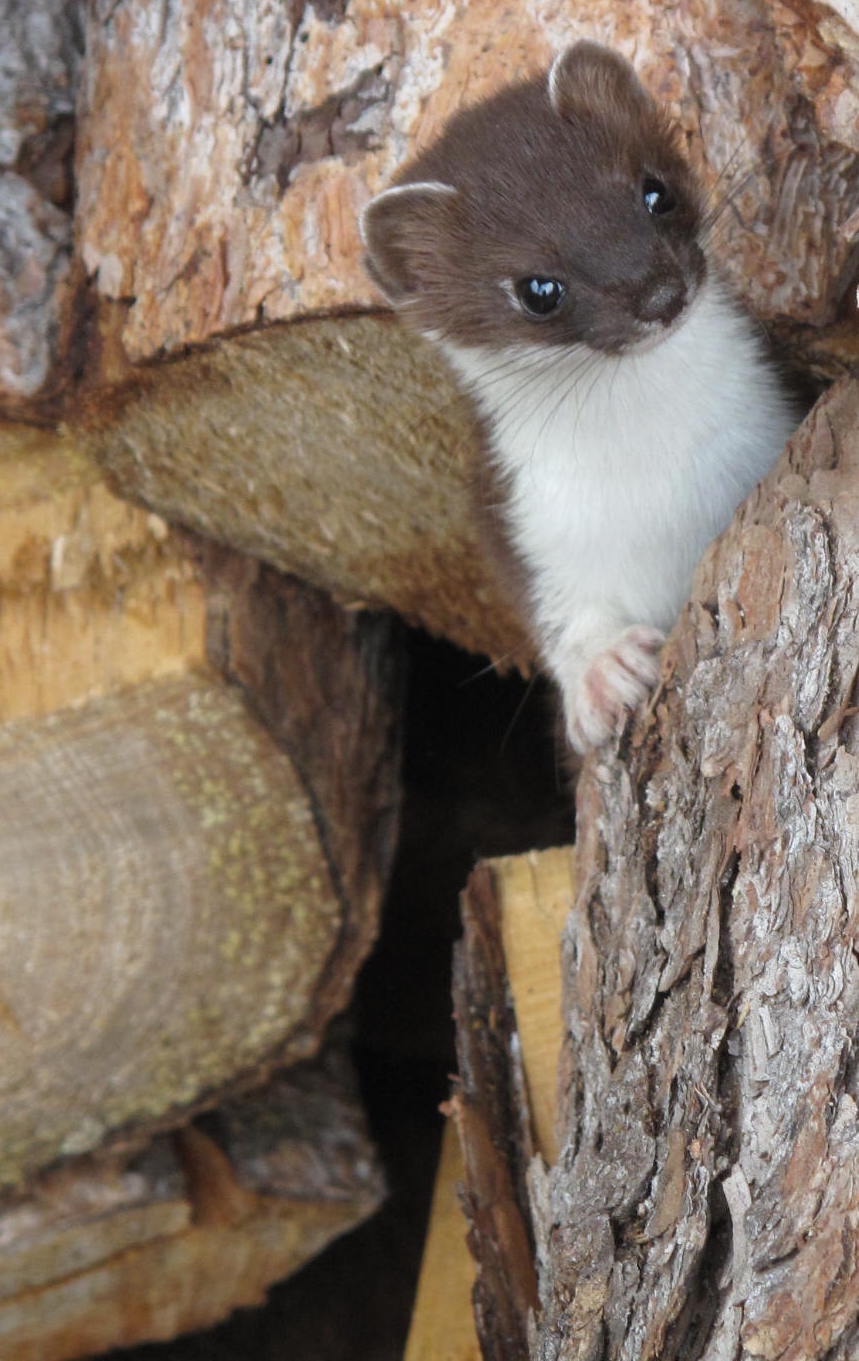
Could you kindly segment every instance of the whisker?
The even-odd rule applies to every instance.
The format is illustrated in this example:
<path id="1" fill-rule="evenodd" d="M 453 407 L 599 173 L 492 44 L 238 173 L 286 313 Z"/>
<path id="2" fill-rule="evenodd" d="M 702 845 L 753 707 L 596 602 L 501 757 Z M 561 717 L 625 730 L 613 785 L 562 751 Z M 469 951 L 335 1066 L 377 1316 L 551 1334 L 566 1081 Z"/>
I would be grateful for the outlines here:
<path id="1" fill-rule="evenodd" d="M 553 424 L 559 412 L 568 402 L 575 389 L 594 366 L 599 357 L 592 352 L 581 364 L 570 370 L 566 383 L 561 385 L 557 398 L 547 412 L 536 435 L 531 454 L 531 460 L 535 456 L 537 447 L 549 426 Z"/>
<path id="2" fill-rule="evenodd" d="M 471 675 L 458 682 L 456 689 L 462 689 L 491 674 L 500 674 L 499 668 L 505 663 L 514 660 L 515 654 L 511 651 L 494 660 L 491 660 Z"/>
<path id="3" fill-rule="evenodd" d="M 474 395 L 470 392 L 468 383 L 454 369 L 453 376 L 458 389 L 449 399 L 435 404 L 421 413 L 418 418 L 411 421 L 403 428 L 403 434 L 407 437 L 412 437 L 421 431 L 435 419 L 465 402 L 475 405 Z M 536 369 L 543 360 L 539 354 L 533 357 L 520 355 L 512 356 L 508 354 L 488 370 L 491 377 L 503 376 L 505 371 L 517 371 L 524 363 L 528 364 L 532 362 Z"/>
<path id="4" fill-rule="evenodd" d="M 503 754 L 508 742 L 537 682 L 536 672 L 530 679 L 502 738 L 499 748 L 499 755 Z"/>
<path id="5" fill-rule="evenodd" d="M 716 194 L 726 176 L 726 170 L 734 168 L 733 163 L 740 149 L 748 149 L 751 136 L 747 134 L 717 177 L 707 196 L 708 209 L 704 215 L 700 229 L 702 244 L 709 247 L 716 238 L 716 228 L 722 225 L 728 208 L 733 206 L 737 198 L 757 175 L 770 174 L 774 170 L 782 172 L 784 165 L 796 156 L 796 146 L 787 146 L 780 153 L 769 152 L 754 164 L 748 166 L 736 181 L 729 186 L 727 193 L 716 199 Z M 773 184 L 773 192 L 778 193 L 778 186 Z"/>

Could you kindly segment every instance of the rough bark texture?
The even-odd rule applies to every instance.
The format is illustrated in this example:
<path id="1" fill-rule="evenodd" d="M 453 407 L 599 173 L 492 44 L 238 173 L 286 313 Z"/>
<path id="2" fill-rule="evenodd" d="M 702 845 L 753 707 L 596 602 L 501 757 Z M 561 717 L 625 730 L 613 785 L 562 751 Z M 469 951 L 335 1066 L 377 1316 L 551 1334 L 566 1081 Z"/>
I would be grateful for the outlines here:
<path id="1" fill-rule="evenodd" d="M 464 936 L 454 955 L 453 997 L 457 1029 L 458 1090 L 451 1104 L 463 1150 L 465 1169 L 463 1206 L 469 1226 L 469 1244 L 479 1266 L 473 1297 L 478 1334 L 486 1361 L 513 1361 L 526 1355 L 528 1317 L 537 1304 L 537 1284 L 525 1178 L 534 1150 L 514 1012 L 506 983 L 499 905 L 487 864 L 476 868 L 462 899 Z"/>
<path id="2" fill-rule="evenodd" d="M 103 297 L 132 300 L 122 339 L 135 361 L 242 325 L 370 303 L 373 296 L 360 264 L 357 212 L 403 159 L 436 132 L 452 111 L 510 79 L 545 67 L 558 47 L 580 36 L 598 37 L 634 56 L 644 75 L 675 111 L 712 188 L 728 166 L 728 182 L 741 190 L 724 224 L 725 267 L 765 318 L 830 323 L 854 273 L 859 201 L 859 34 L 847 7 L 819 0 L 748 0 L 715 9 L 704 0 L 667 8 L 658 0 L 599 0 L 582 8 L 545 0 L 457 0 L 444 8 L 428 2 L 403 13 L 370 0 L 331 4 L 182 0 L 100 0 L 90 11 L 77 154 L 81 251 Z"/>
<path id="3" fill-rule="evenodd" d="M 859 1350 L 859 1198 L 859 1111 L 853 1045 L 859 1017 L 856 911 L 859 895 L 859 743 L 855 692 L 859 653 L 855 589 L 859 557 L 859 385 L 846 381 L 820 403 L 765 486 L 748 501 L 699 569 L 693 596 L 667 647 L 660 689 L 617 746 L 586 764 L 578 794 L 580 893 L 567 931 L 565 1004 L 568 1034 L 561 1115 L 567 1138 L 553 1170 L 535 1161 L 530 1170 L 530 1207 L 519 1198 L 520 1214 L 535 1236 L 541 1305 L 531 1324 L 531 1361 L 650 1359 L 845 1361 Z M 484 1109 L 496 1108 L 499 1082 L 511 1082 L 509 1065 L 482 1096 Z M 514 1107 L 495 1142 L 517 1136 L 523 1113 Z M 497 1351 L 490 1331 L 486 1354 L 525 1357 L 525 1347 Z M 495 971 L 495 1015 L 503 995 L 503 972 Z"/>
<path id="4" fill-rule="evenodd" d="M 63 1361 L 212 1325 L 236 1307 L 260 1303 L 268 1286 L 297 1269 L 338 1234 L 355 1226 L 376 1209 L 384 1189 L 344 1054 L 332 1048 L 323 1058 L 276 1078 L 260 1093 L 225 1103 L 215 1117 L 154 1141 L 142 1154 L 117 1153 L 84 1158 L 38 1178 L 28 1194 L 0 1211 L 0 1358 L 4 1361 Z"/>
<path id="5" fill-rule="evenodd" d="M 73 300 L 72 158 L 76 89 L 82 54 L 83 4 L 78 0 L 1 0 L 0 31 L 3 35 L 0 62 L 0 393 L 12 410 L 38 394 L 49 395 L 56 384 L 64 352 L 69 343 Z"/>

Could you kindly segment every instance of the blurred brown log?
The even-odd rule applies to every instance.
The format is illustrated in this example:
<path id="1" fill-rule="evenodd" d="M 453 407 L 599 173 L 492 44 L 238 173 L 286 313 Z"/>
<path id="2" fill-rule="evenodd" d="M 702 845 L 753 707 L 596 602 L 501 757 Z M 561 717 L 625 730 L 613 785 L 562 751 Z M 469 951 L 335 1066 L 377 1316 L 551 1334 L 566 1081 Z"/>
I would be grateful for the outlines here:
<path id="1" fill-rule="evenodd" d="M 238 1307 L 260 1304 L 269 1285 L 296 1270 L 337 1235 L 357 1225 L 377 1207 L 383 1191 L 381 1178 L 345 1056 L 336 1050 L 275 1078 L 259 1093 L 224 1103 L 213 1118 L 156 1139 L 143 1152 L 94 1155 L 38 1177 L 27 1194 L 0 1211 L 0 1358 L 4 1361 L 64 1361 L 210 1326 Z"/>

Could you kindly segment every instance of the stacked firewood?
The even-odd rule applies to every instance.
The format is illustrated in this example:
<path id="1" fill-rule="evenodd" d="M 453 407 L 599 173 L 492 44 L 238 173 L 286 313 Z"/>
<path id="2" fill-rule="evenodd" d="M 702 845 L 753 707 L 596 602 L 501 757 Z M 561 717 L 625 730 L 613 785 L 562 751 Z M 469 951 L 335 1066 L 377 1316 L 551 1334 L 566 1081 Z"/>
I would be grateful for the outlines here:
<path id="1" fill-rule="evenodd" d="M 377 1205 L 383 1189 L 344 1055 L 323 1040 L 372 944 L 397 830 L 401 665 L 391 613 L 507 665 L 531 663 L 527 639 L 485 562 L 469 509 L 475 418 L 436 358 L 383 312 L 361 268 L 360 207 L 457 106 L 542 67 L 570 39 L 592 35 L 624 49 L 674 115 L 713 198 L 715 248 L 727 273 L 794 364 L 817 384 L 840 380 L 706 563 L 665 657 L 661 687 L 618 746 L 586 767 L 579 790 L 579 896 L 566 933 L 560 1103 L 529 1097 L 493 873 L 472 883 L 457 993 L 463 1085 L 454 1103 L 463 1140 L 482 1347 L 488 1357 L 850 1357 L 857 1346 L 859 1133 L 851 1045 L 859 1010 L 855 960 L 857 729 L 854 713 L 857 436 L 856 242 L 859 237 L 859 34 L 843 4 L 598 2 L 578 7 L 483 0 L 402 8 L 363 0 L 284 5 L 232 0 L 38 0 L 6 9 L 0 208 L 6 274 L 0 296 L 0 1117 L 0 1359 L 55 1361 L 203 1325 L 251 1299 Z"/>

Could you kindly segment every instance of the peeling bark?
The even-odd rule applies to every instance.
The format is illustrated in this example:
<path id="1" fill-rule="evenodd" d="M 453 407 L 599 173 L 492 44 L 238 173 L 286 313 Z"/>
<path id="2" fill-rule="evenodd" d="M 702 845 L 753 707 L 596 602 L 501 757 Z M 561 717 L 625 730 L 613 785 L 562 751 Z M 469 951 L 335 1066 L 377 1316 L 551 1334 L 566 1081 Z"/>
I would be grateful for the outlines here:
<path id="1" fill-rule="evenodd" d="M 587 761 L 578 787 L 578 896 L 566 931 L 564 1007 L 568 1037 L 562 1071 L 563 1152 L 553 1169 L 533 1161 L 525 1221 L 535 1244 L 541 1301 L 529 1329 L 531 1361 L 753 1361 L 809 1361 L 853 1357 L 859 1349 L 859 1095 L 854 1050 L 859 1014 L 859 967 L 856 944 L 859 897 L 859 765 L 857 579 L 859 572 L 859 383 L 845 381 L 822 400 L 795 437 L 780 464 L 704 558 L 688 605 L 666 647 L 661 686 L 616 745 Z M 523 1112 L 516 1106 L 495 1141 L 516 1139 Z M 496 971 L 495 1007 L 503 997 L 503 971 Z M 500 1354 L 524 1358 L 525 1347 Z"/>
<path id="2" fill-rule="evenodd" d="M 856 943 L 859 867 L 859 727 L 852 711 L 859 660 L 855 587 L 859 566 L 859 384 L 846 382 L 821 402 L 792 443 L 784 460 L 708 554 L 666 655 L 664 684 L 619 751 L 587 767 L 579 791 L 581 893 L 568 935 L 566 992 L 574 1076 L 567 1093 L 568 1148 L 549 1182 L 547 1206 L 564 1204 L 566 1221 L 599 1237 L 600 1323 L 608 1330 L 610 1356 L 778 1357 L 800 1361 L 859 1346 L 859 1266 L 853 1246 L 859 1208 L 859 1120 L 852 1050 L 859 1014 Z M 579 1304 L 582 1280 L 576 1258 L 565 1255 L 544 1214 L 540 1216 L 543 1313 L 537 1357 L 592 1356 L 602 1344 Z M 571 1329 L 580 1339 L 572 1350 L 559 1339 Z M 612 1189 L 593 1200 L 601 1179 Z"/>
<path id="3" fill-rule="evenodd" d="M 77 0 L 36 0 L 23 6 L 14 0 L 1 0 L 0 15 L 3 49 L 0 65 L 0 395 L 13 412 L 56 388 L 60 362 L 68 343 L 73 299 L 72 270 L 72 154 L 75 98 L 82 53 L 82 4 Z"/>
<path id="4" fill-rule="evenodd" d="M 357 219 L 360 208 L 402 161 L 435 134 L 451 112 L 511 79 L 543 69 L 562 45 L 581 36 L 597 37 L 633 56 L 655 93 L 672 107 L 711 193 L 733 198 L 715 237 L 726 271 L 764 318 L 829 326 L 855 277 L 859 200 L 859 35 L 848 7 L 809 0 L 748 0 L 715 9 L 704 0 L 667 8 L 658 0 L 596 0 L 584 10 L 547 0 L 458 0 L 442 8 L 426 2 L 407 15 L 369 0 L 327 4 L 249 4 L 244 0 L 103 0 L 90 10 L 78 145 L 79 223 L 82 259 L 103 297 L 130 301 L 123 344 L 134 361 L 244 325 L 371 303 L 374 297 L 362 269 Z"/>

